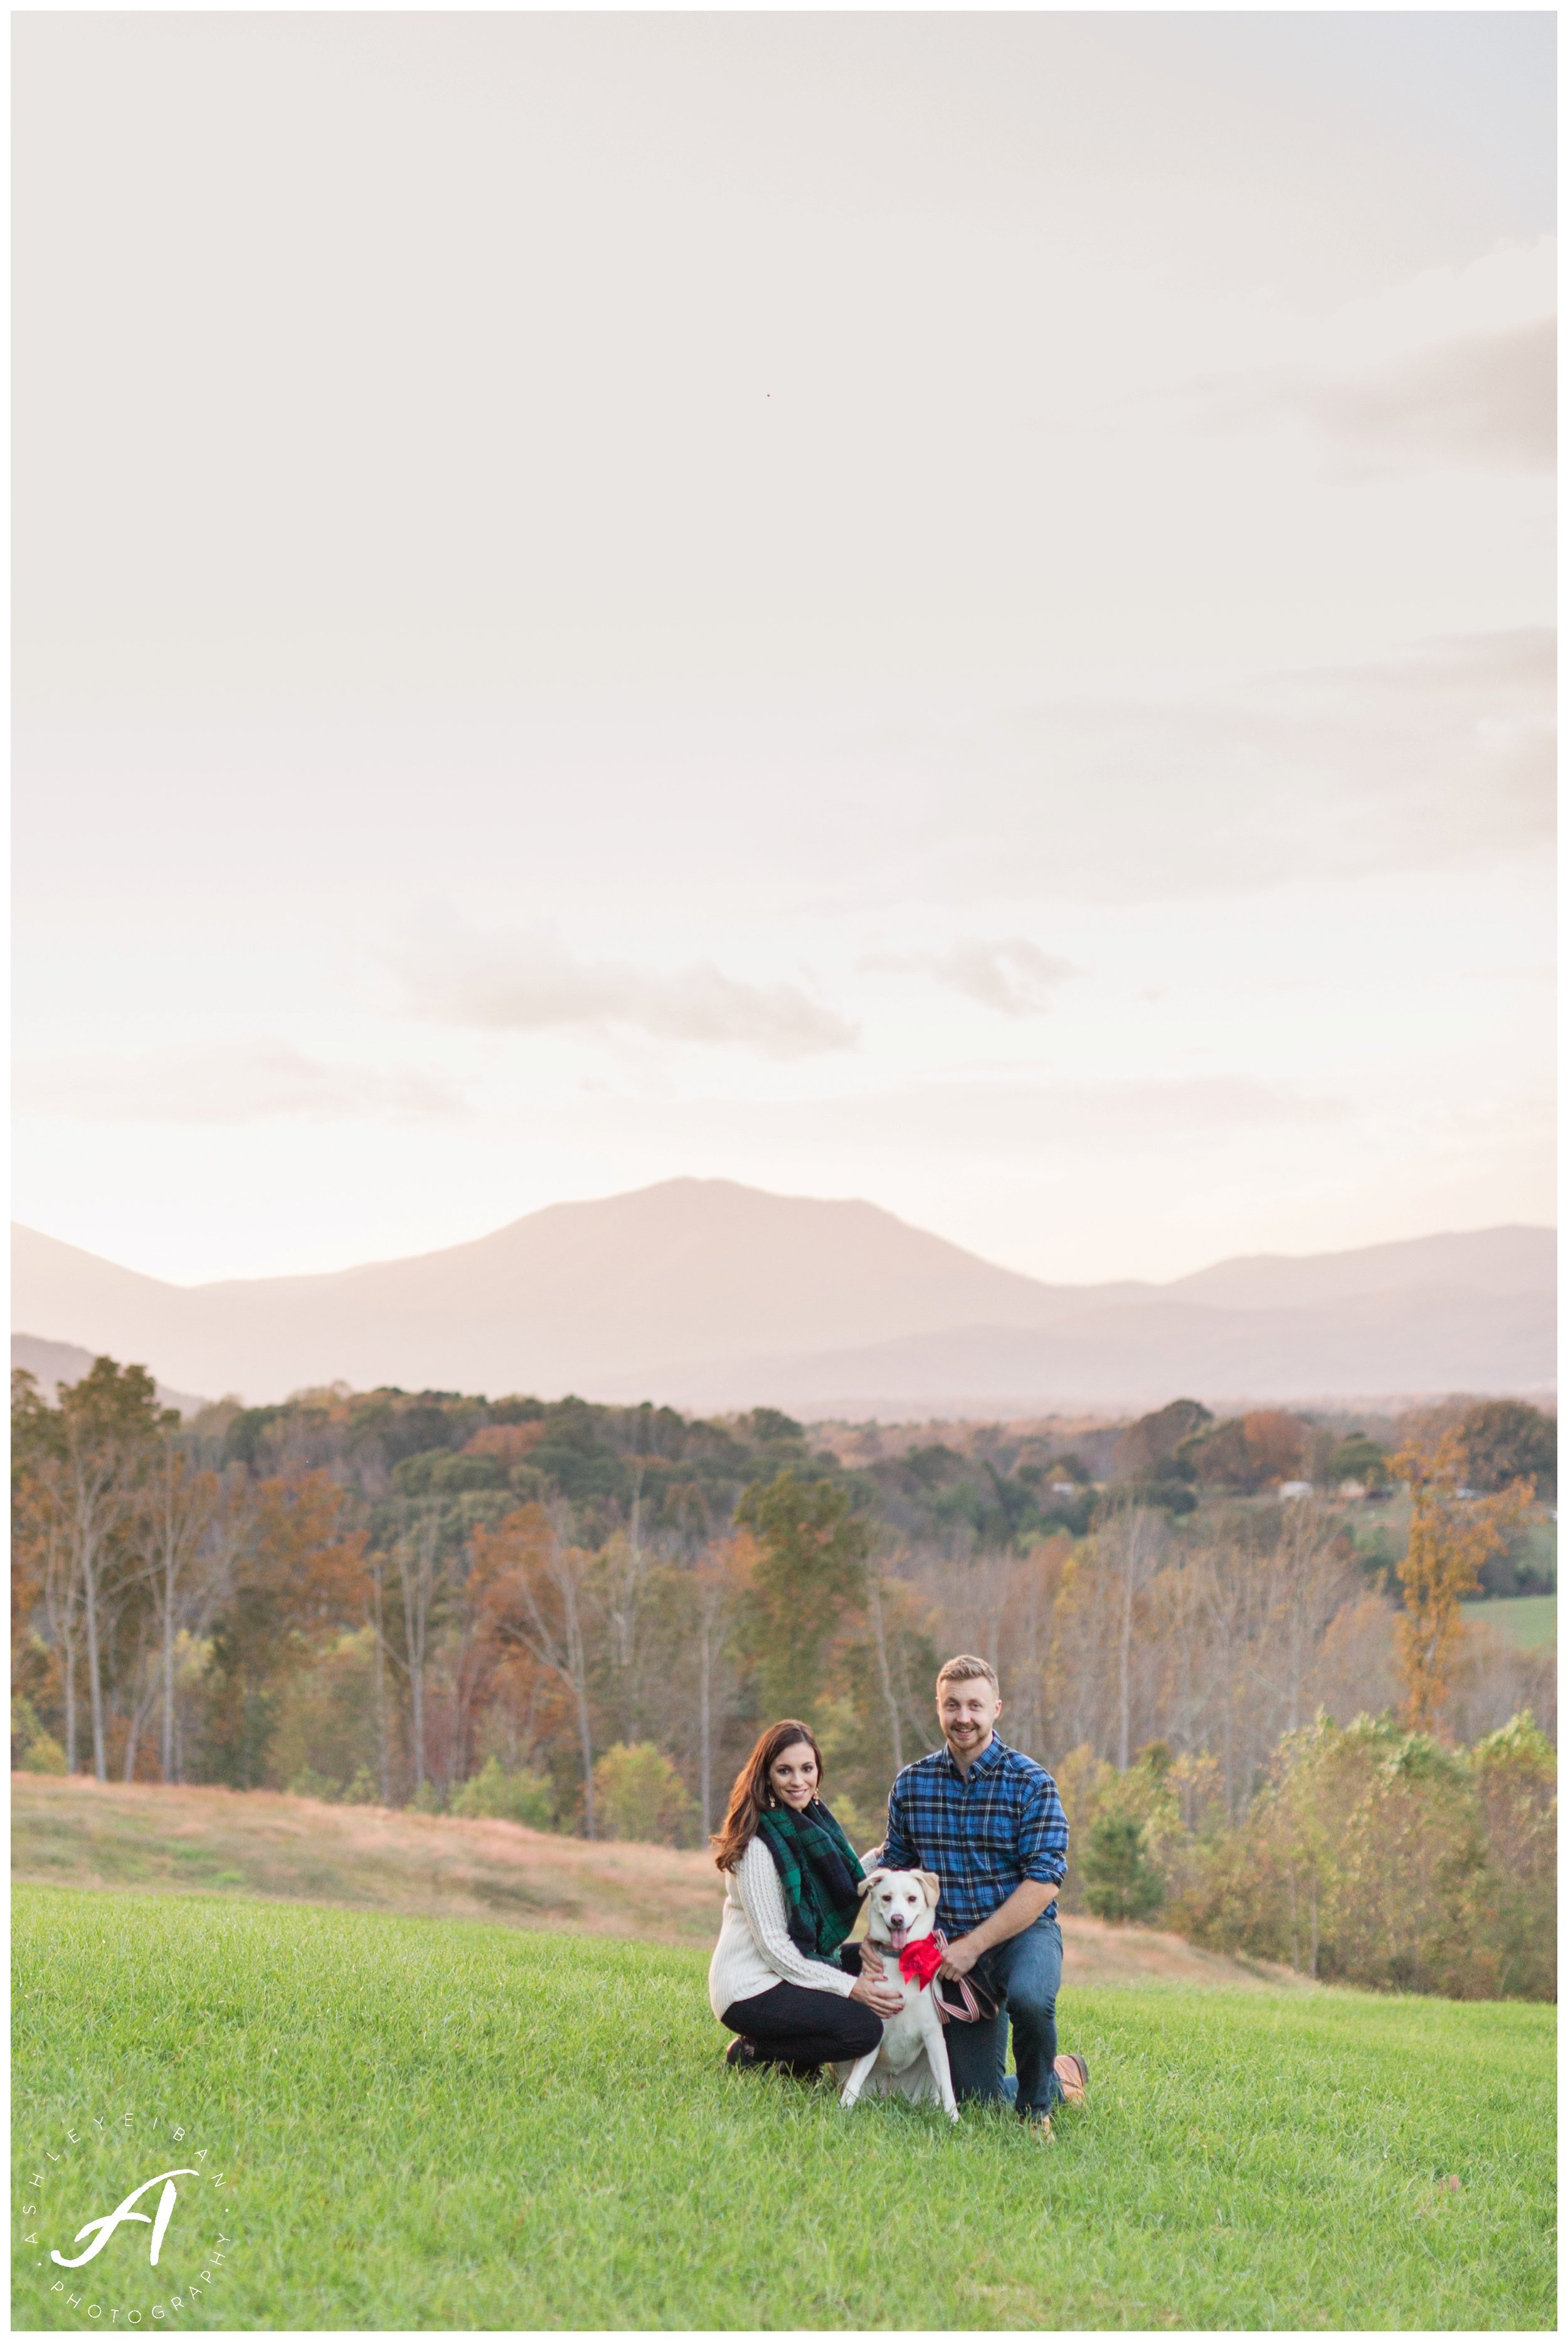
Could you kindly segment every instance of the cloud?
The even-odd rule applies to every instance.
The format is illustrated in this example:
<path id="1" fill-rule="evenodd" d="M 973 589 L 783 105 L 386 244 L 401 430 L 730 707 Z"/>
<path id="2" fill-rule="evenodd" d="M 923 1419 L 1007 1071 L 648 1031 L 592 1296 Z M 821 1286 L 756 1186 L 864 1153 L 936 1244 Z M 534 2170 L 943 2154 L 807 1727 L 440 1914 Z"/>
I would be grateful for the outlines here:
<path id="1" fill-rule="evenodd" d="M 77 1059 L 18 1066 L 17 1104 L 25 1110 L 57 1118 L 200 1126 L 230 1126 L 280 1119 L 333 1122 L 366 1120 L 442 1121 L 461 1118 L 467 1109 L 449 1086 L 416 1072 L 326 1064 L 308 1057 L 290 1045 L 258 1037 L 225 1044 L 206 1043 L 120 1059 Z"/>
<path id="2" fill-rule="evenodd" d="M 410 1013 L 439 1023 L 493 1031 L 624 1028 L 678 1042 L 736 1046 L 771 1058 L 798 1058 L 855 1046 L 856 1031 L 836 1014 L 791 984 L 754 985 L 728 976 L 708 961 L 673 970 L 650 969 L 622 962 L 579 961 L 553 934 L 480 935 L 434 922 L 394 957 Z"/>
<path id="3" fill-rule="evenodd" d="M 952 1077 L 904 1082 L 852 1095 L 738 1102 L 730 1097 L 583 1098 L 551 1111 L 556 1130 L 570 1129 L 574 1141 L 624 1145 L 628 1131 L 662 1164 L 734 1162 L 737 1143 L 751 1150 L 737 1176 L 779 1186 L 803 1159 L 904 1163 L 935 1158 L 977 1166 L 1035 1166 L 1060 1156 L 1144 1162 L 1156 1178 L 1160 1147 L 1223 1151 L 1239 1133 L 1338 1128 L 1357 1111 L 1345 1098 L 1251 1076 L 1222 1074 L 1122 1080 L 1034 1079 L 1003 1074 L 991 1077 Z"/>
<path id="4" fill-rule="evenodd" d="M 1250 1076 L 1217 1076 L 1157 1080 L 1040 1083 L 998 1080 L 934 1082 L 836 1104 L 833 1113 L 836 1129 L 856 1128 L 863 1136 L 924 1147 L 972 1149 L 980 1132 L 989 1147 L 1034 1152 L 1066 1146 L 1118 1150 L 1181 1139 L 1200 1138 L 1245 1127 L 1320 1125 L 1343 1121 L 1351 1110 L 1342 1099 L 1307 1095 Z"/>
<path id="5" fill-rule="evenodd" d="M 1548 317 L 1498 332 L 1468 334 L 1415 350 L 1371 370 L 1334 375 L 1302 368 L 1281 369 L 1227 384 L 1206 385 L 1198 395 L 1200 410 L 1214 425 L 1235 427 L 1298 416 L 1344 454 L 1378 468 L 1441 466 L 1550 472 L 1555 464 L 1556 322 Z"/>
<path id="6" fill-rule="evenodd" d="M 944 952 L 865 956 L 858 965 L 871 972 L 926 974 L 937 983 L 1011 1016 L 1026 1016 L 1046 1010 L 1062 984 L 1084 973 L 1070 961 L 1046 954 L 1026 939 L 1015 938 L 997 943 L 963 938 Z"/>
<path id="7" fill-rule="evenodd" d="M 1117 903 L 1227 896 L 1284 884 L 1473 866 L 1552 843 L 1555 821 L 1554 640 L 1546 629 L 1437 640 L 1391 661 L 1251 676 L 1220 695 L 1061 697 L 901 744 L 907 793 L 928 800 L 927 835 L 897 874 L 904 893 L 925 887 L 941 900 L 998 896 Z"/>

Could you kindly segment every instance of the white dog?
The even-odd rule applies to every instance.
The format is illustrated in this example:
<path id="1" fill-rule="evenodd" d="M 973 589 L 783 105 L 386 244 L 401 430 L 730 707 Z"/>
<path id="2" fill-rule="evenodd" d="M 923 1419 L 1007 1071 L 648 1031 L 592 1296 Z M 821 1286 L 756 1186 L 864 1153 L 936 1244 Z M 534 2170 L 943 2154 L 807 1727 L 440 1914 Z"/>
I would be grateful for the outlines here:
<path id="1" fill-rule="evenodd" d="M 939 2103 L 953 2122 L 958 2119 L 943 2027 L 930 1987 L 903 1976 L 898 1958 L 906 1946 L 932 1934 L 941 1882 L 931 1872 L 873 1869 L 859 1889 L 868 1909 L 868 1939 L 883 1957 L 884 1981 L 903 1994 L 901 2012 L 884 2020 L 881 2046 L 857 2061 L 838 2061 L 834 2070 L 844 2085 L 840 2103 L 847 2110 L 867 2091 L 874 2096 L 902 2095 L 919 2104 Z"/>

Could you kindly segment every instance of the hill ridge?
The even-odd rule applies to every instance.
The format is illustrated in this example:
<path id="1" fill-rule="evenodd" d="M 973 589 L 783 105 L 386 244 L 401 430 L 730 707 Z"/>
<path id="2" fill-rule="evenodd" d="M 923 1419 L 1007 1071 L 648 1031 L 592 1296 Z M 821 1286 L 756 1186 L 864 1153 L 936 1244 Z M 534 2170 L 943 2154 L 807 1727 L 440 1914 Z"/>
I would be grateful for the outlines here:
<path id="1" fill-rule="evenodd" d="M 43 1339 L 145 1360 L 174 1386 L 258 1399 L 326 1382 L 658 1398 L 715 1406 L 813 1404 L 830 1380 L 875 1397 L 1034 1393 L 1042 1399 L 1122 1404 L 1221 1386 L 1282 1399 L 1311 1390 L 1541 1389 L 1551 1387 L 1555 1233 L 1522 1224 L 1437 1234 L 1337 1253 L 1239 1256 L 1169 1282 L 1052 1284 L 992 1263 L 865 1200 L 779 1196 L 732 1181 L 685 1177 L 604 1198 L 554 1204 L 454 1246 L 329 1271 L 176 1286 L 17 1224 L 14 1228 L 14 1323 Z"/>

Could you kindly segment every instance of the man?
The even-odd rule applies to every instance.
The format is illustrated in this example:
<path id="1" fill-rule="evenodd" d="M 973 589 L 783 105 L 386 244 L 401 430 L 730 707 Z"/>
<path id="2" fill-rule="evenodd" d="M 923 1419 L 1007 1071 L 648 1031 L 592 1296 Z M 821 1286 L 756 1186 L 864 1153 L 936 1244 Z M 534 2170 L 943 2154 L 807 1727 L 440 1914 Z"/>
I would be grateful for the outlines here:
<path id="1" fill-rule="evenodd" d="M 938 1675 L 935 1698 L 945 1746 L 900 1771 L 889 1797 L 889 1827 L 879 1858 L 885 1867 L 934 1871 L 941 1879 L 940 1921 L 951 1939 L 939 1975 L 949 1979 L 969 1977 L 1004 2007 L 994 2018 L 949 2024 L 946 2037 L 954 2092 L 960 2099 L 1015 2099 L 1019 2117 L 1049 2138 L 1052 2106 L 1084 2099 L 1088 2067 L 1080 2057 L 1057 2053 L 1055 2006 L 1063 1960 L 1055 1897 L 1066 1872 L 1068 1827 L 1054 1783 L 1042 1767 L 1000 1740 L 994 1728 L 1002 1707 L 996 1674 L 982 1658 L 964 1654 L 948 1660 Z M 1010 2023 L 1017 2073 L 1004 2073 Z M 881 1967 L 875 1954 L 863 1946 L 862 1972 Z"/>

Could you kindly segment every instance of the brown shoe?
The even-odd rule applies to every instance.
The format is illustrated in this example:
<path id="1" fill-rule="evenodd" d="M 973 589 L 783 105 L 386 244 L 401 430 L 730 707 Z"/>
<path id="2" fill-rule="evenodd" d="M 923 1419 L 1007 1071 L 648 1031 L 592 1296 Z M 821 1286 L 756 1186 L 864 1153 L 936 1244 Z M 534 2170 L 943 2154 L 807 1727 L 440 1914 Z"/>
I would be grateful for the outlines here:
<path id="1" fill-rule="evenodd" d="M 1075 2053 L 1062 2053 L 1055 2057 L 1054 2069 L 1066 2103 L 1081 2106 L 1085 2101 L 1088 2073 L 1086 2060 Z"/>

